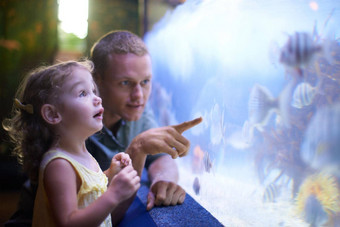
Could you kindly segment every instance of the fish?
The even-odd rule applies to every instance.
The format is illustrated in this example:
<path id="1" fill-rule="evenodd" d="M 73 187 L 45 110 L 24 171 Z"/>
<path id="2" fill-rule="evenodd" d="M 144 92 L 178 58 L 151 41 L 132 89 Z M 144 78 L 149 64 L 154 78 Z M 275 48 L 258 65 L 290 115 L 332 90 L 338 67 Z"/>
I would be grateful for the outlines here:
<path id="1" fill-rule="evenodd" d="M 221 109 L 218 103 L 215 103 L 215 104 L 211 110 L 210 115 L 210 140 L 213 145 L 217 145 L 224 141 L 225 137 L 225 133 L 226 127 L 224 121 L 224 109 Z"/>
<path id="2" fill-rule="evenodd" d="M 334 165 L 335 166 L 340 166 L 340 156 L 339 152 L 340 146 L 340 103 L 328 105 L 318 109 L 311 119 L 304 133 L 303 138 L 300 155 L 302 160 L 311 167 L 318 170 L 322 170 L 328 166 Z"/>
<path id="3" fill-rule="evenodd" d="M 293 68 L 297 70 L 301 76 L 302 74 L 302 68 L 308 65 L 312 60 L 315 55 L 322 52 L 323 48 L 321 44 L 319 44 L 313 40 L 312 35 L 306 32 L 295 32 L 294 34 L 289 36 L 287 41 L 281 50 L 280 57 L 280 63 L 288 67 Z"/>
<path id="4" fill-rule="evenodd" d="M 263 131 L 263 127 L 267 125 L 269 120 L 273 113 L 280 115 L 284 125 L 289 128 L 289 111 L 290 101 L 292 97 L 293 89 L 296 85 L 297 81 L 292 79 L 284 88 L 281 92 L 277 98 L 274 98 L 270 91 L 265 87 L 261 85 L 257 84 L 254 85 L 251 90 L 248 102 L 248 120 L 251 127 L 256 127 L 259 131 Z"/>
<path id="5" fill-rule="evenodd" d="M 262 201 L 265 202 L 276 202 L 276 200 L 280 195 L 281 191 L 281 187 L 278 185 L 274 183 L 270 183 L 265 189 L 263 194 Z"/>
<path id="6" fill-rule="evenodd" d="M 160 126 L 175 124 L 177 123 L 174 113 L 172 109 L 172 93 L 167 92 L 165 88 L 159 83 L 155 82 L 152 87 L 153 92 L 151 93 L 155 95 L 150 96 L 150 104 L 153 110 L 155 117 L 157 120 Z"/>
<path id="7" fill-rule="evenodd" d="M 224 108 L 221 108 L 219 104 L 216 101 L 215 103 L 210 110 L 205 110 L 203 114 L 201 112 L 197 112 L 193 115 L 196 116 L 202 116 L 206 120 L 201 123 L 203 124 L 200 124 L 192 129 L 192 133 L 195 135 L 199 135 L 203 133 L 206 129 L 208 129 L 210 134 L 210 140 L 213 145 L 218 145 L 222 142 L 224 141 L 226 128 L 224 118 Z"/>
<path id="8" fill-rule="evenodd" d="M 238 129 L 234 132 L 228 137 L 226 139 L 226 144 L 228 144 L 232 146 L 234 148 L 239 150 L 243 150 L 248 148 L 252 146 L 253 142 L 254 132 L 254 127 L 251 126 L 248 120 L 246 120 L 243 125 L 242 129 Z"/>
<path id="9" fill-rule="evenodd" d="M 321 73 L 320 66 L 316 61 L 314 65 L 317 77 L 318 75 L 319 80 L 315 86 L 312 86 L 310 83 L 306 82 L 302 82 L 297 85 L 294 91 L 293 95 L 293 99 L 291 103 L 292 106 L 299 109 L 303 108 L 312 104 L 316 94 L 320 94 L 323 95 L 325 94 L 321 89 L 323 82 L 325 78 L 321 77 Z"/>
<path id="10" fill-rule="evenodd" d="M 318 92 L 319 85 L 314 87 L 312 85 L 307 82 L 300 82 L 302 83 L 298 84 L 294 91 L 292 100 L 291 105 L 296 108 L 300 109 L 307 106 L 311 105 L 311 104 L 313 101 L 315 96 Z"/>
<path id="11" fill-rule="evenodd" d="M 315 23 L 312 35 L 307 32 L 296 32 L 293 34 L 288 36 L 288 39 L 284 46 L 280 50 L 279 62 L 284 65 L 288 69 L 293 69 L 300 77 L 303 76 L 303 70 L 313 62 L 317 56 L 323 56 L 329 64 L 333 64 L 334 60 L 331 53 L 331 46 L 337 42 L 329 37 L 323 37 L 317 32 L 316 23 Z M 327 24 L 329 19 L 325 21 L 324 28 Z M 332 12 L 331 14 L 329 17 L 332 17 Z"/>
<path id="12" fill-rule="evenodd" d="M 252 144 L 254 140 L 254 126 L 253 128 L 251 124 L 250 124 L 248 120 L 246 120 L 243 125 L 242 128 L 242 135 L 245 140 L 247 144 Z"/>
<path id="13" fill-rule="evenodd" d="M 198 195 L 200 192 L 200 183 L 198 177 L 195 177 L 193 184 L 193 189 L 196 195 Z"/>
<path id="14" fill-rule="evenodd" d="M 203 158 L 204 167 L 206 172 L 210 173 L 211 170 L 213 166 L 213 162 L 211 160 L 210 156 L 208 152 L 205 152 L 205 154 Z"/>
<path id="15" fill-rule="evenodd" d="M 203 172 L 204 168 L 203 164 L 204 152 L 199 145 L 196 145 L 194 148 L 192 160 L 192 169 L 194 173 L 199 173 Z"/>
<path id="16" fill-rule="evenodd" d="M 205 110 L 203 113 L 200 111 L 198 111 L 194 114 L 193 115 L 192 119 L 194 119 L 198 117 L 202 116 L 203 119 L 206 119 L 203 122 L 197 125 L 191 129 L 191 133 L 196 136 L 203 134 L 209 126 L 210 123 L 210 119 L 208 111 Z"/>
<path id="17" fill-rule="evenodd" d="M 265 87 L 261 85 L 257 84 L 255 84 L 252 88 L 250 94 L 248 102 L 248 110 L 249 124 L 256 126 L 259 126 L 266 125 L 272 113 L 277 110 L 277 101 L 272 95 L 270 91 Z"/>

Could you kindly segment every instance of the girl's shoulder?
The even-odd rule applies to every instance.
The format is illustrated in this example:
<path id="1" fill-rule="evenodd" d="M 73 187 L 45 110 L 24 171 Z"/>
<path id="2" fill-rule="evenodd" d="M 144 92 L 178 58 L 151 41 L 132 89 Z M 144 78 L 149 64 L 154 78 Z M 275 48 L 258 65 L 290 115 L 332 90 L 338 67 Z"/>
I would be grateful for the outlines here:
<path id="1" fill-rule="evenodd" d="M 41 163 L 40 168 L 43 169 L 53 160 L 60 158 L 65 159 L 70 162 L 73 162 L 72 158 L 67 155 L 63 152 L 55 149 L 52 149 L 48 151 L 43 155 Z"/>
<path id="2" fill-rule="evenodd" d="M 40 170 L 42 170 L 43 171 L 50 162 L 57 159 L 63 159 L 67 161 L 77 172 L 92 172 L 98 174 L 102 172 L 96 159 L 89 153 L 89 158 L 95 163 L 95 167 L 91 168 L 82 163 L 78 161 L 76 157 L 71 155 L 68 155 L 66 151 L 64 151 L 57 149 L 51 149 L 45 153 L 42 159 L 40 166 Z"/>

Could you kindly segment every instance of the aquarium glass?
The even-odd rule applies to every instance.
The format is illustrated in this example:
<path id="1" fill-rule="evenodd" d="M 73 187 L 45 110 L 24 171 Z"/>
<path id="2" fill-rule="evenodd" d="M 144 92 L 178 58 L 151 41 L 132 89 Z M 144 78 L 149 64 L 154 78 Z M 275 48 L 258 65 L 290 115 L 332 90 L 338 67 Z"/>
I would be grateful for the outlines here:
<path id="1" fill-rule="evenodd" d="M 153 63 L 153 87 L 150 103 L 161 126 L 181 123 L 202 116 L 203 122 L 183 133 L 191 142 L 190 152 L 184 157 L 176 159 L 180 173 L 179 183 L 193 198 L 210 212 L 225 226 L 340 226 L 340 52 L 340 1 L 336 0 L 242 0 L 188 0 L 169 10 L 144 37 L 149 48 Z"/>

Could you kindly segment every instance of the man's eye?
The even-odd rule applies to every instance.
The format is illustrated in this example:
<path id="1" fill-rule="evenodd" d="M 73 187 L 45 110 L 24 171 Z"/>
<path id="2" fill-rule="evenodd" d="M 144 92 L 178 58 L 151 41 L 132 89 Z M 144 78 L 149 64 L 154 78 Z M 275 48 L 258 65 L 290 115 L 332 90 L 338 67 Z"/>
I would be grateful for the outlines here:
<path id="1" fill-rule="evenodd" d="M 148 79 L 144 80 L 140 83 L 143 85 L 146 85 L 151 81 Z"/>
<path id="2" fill-rule="evenodd" d="M 127 86 L 131 83 L 128 81 L 123 81 L 122 80 L 121 85 L 126 86 Z"/>

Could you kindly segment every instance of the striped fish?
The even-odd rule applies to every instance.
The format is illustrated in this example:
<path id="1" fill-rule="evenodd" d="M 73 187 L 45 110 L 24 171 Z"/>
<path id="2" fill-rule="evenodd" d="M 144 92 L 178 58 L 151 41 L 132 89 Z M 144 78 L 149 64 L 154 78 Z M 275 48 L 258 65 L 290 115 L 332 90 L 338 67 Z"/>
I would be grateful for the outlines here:
<path id="1" fill-rule="evenodd" d="M 280 187 L 277 185 L 273 183 L 270 183 L 265 189 L 263 195 L 263 202 L 276 202 L 277 197 L 279 197 L 280 193 Z"/>
<path id="2" fill-rule="evenodd" d="M 291 105 L 296 108 L 300 109 L 311 104 L 314 98 L 317 93 L 317 87 L 313 87 L 313 86 L 306 82 L 302 82 L 296 87 L 294 91 Z"/>
<path id="3" fill-rule="evenodd" d="M 322 51 L 322 46 L 314 42 L 311 35 L 309 33 L 301 32 L 295 32 L 293 35 L 289 36 L 288 40 L 284 46 L 281 51 L 280 60 L 281 63 L 287 66 L 297 68 L 308 65 L 312 59 L 315 54 Z"/>

